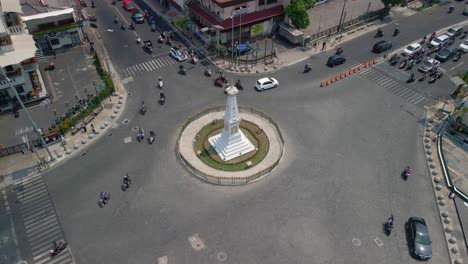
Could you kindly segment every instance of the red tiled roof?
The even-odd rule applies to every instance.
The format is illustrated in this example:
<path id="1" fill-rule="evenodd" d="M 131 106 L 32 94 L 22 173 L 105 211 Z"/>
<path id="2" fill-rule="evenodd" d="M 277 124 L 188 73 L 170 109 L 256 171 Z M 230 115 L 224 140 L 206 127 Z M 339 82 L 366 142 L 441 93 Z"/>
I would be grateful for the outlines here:
<path id="1" fill-rule="evenodd" d="M 246 14 L 241 17 L 237 16 L 233 18 L 233 24 L 231 18 L 225 20 L 219 21 L 211 14 L 196 3 L 191 3 L 188 5 L 192 12 L 199 16 L 205 20 L 213 26 L 218 26 L 222 28 L 222 30 L 231 29 L 234 25 L 234 27 L 238 27 L 241 22 L 243 26 L 244 25 L 250 24 L 255 22 L 259 22 L 266 19 L 283 14 L 284 10 L 283 6 L 278 6 L 268 9 L 250 13 Z"/>

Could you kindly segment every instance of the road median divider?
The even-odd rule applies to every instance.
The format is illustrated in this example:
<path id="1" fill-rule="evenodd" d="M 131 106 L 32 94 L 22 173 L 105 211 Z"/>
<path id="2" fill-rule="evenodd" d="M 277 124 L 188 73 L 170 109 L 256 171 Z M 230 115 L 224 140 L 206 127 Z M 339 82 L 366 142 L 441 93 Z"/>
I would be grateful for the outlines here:
<path id="1" fill-rule="evenodd" d="M 335 82 L 345 78 L 355 73 L 357 73 L 364 69 L 365 69 L 372 66 L 372 65 L 376 64 L 377 60 L 373 59 L 368 61 L 357 66 L 351 68 L 347 70 L 325 80 L 320 83 L 320 87 L 325 87 Z"/>

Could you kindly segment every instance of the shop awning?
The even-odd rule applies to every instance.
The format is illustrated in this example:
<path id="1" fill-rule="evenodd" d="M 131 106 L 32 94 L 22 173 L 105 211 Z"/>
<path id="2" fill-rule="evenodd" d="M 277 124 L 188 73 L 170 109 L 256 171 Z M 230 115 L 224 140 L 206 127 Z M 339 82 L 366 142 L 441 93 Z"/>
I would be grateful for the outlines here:
<path id="1" fill-rule="evenodd" d="M 35 41 L 33 40 L 33 36 L 25 34 L 23 35 L 11 35 L 11 39 L 14 47 L 14 51 L 4 53 L 0 54 L 0 67 L 4 67 L 10 65 L 18 64 L 24 61 L 34 57 L 37 49 L 35 45 Z"/>
<path id="2" fill-rule="evenodd" d="M 221 28 L 221 30 L 225 30 L 237 27 L 242 23 L 242 25 L 254 24 L 256 22 L 260 22 L 276 16 L 282 15 L 284 12 L 283 6 L 278 6 L 268 9 L 250 13 L 241 16 L 237 16 L 233 18 L 232 22 L 231 18 L 224 20 L 220 21 L 215 17 L 208 11 L 201 7 L 196 3 L 190 3 L 188 6 L 193 13 L 206 21 L 213 27 Z"/>
<path id="3" fill-rule="evenodd" d="M 1 9 L 4 13 L 7 12 L 23 13 L 21 8 L 20 1 L 18 0 L 0 0 L 1 8 Z"/>

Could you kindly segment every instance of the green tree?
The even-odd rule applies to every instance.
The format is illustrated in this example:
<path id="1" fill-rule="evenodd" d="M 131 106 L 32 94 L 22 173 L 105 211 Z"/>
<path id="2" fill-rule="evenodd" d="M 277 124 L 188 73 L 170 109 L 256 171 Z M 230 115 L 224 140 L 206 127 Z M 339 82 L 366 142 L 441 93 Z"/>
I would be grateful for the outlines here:
<path id="1" fill-rule="evenodd" d="M 402 3 L 406 1 L 407 0 L 381 0 L 384 5 L 386 11 L 388 12 L 390 9 L 392 7 L 397 5 L 401 5 Z"/>
<path id="2" fill-rule="evenodd" d="M 303 0 L 305 6 L 307 10 L 315 6 L 316 2 L 315 0 Z"/>
<path id="3" fill-rule="evenodd" d="M 292 0 L 290 4 L 286 7 L 285 12 L 288 16 L 292 23 L 292 25 L 298 29 L 303 29 L 307 28 L 310 24 L 309 16 L 308 15 L 306 5 L 305 5 L 303 0 Z"/>
<path id="4" fill-rule="evenodd" d="M 219 57 L 223 58 L 223 62 L 224 60 L 224 56 L 226 55 L 227 51 L 227 50 L 226 46 L 218 44 L 215 47 L 217 54 Z"/>

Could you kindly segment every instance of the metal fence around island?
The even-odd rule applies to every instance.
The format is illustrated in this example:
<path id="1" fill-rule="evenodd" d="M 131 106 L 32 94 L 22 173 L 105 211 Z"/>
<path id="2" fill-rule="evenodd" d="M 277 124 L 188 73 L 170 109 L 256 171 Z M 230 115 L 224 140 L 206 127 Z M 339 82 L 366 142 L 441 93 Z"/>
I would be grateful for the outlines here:
<path id="1" fill-rule="evenodd" d="M 259 172 L 253 174 L 246 177 L 220 177 L 207 174 L 199 170 L 193 166 L 182 156 L 178 150 L 178 147 L 180 143 L 180 138 L 182 133 L 189 124 L 203 116 L 209 113 L 216 112 L 220 112 L 225 109 L 225 106 L 214 106 L 197 113 L 186 120 L 183 124 L 176 142 L 176 152 L 179 159 L 188 170 L 193 174 L 199 178 L 203 180 L 214 184 L 223 185 L 244 185 L 257 179 L 261 176 L 266 174 L 272 171 L 278 164 L 281 158 L 276 161 L 275 163 Z M 271 124 L 276 128 L 276 132 L 281 142 L 280 153 L 280 158 L 283 154 L 284 148 L 284 139 L 279 127 L 277 123 L 268 115 L 262 111 L 259 110 L 252 107 L 244 106 L 238 106 L 239 112 L 242 113 L 252 113 L 257 115 L 261 117 L 267 121 Z"/>

